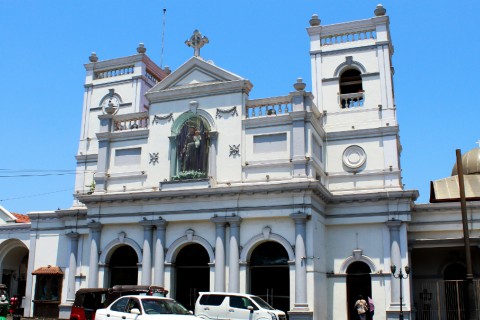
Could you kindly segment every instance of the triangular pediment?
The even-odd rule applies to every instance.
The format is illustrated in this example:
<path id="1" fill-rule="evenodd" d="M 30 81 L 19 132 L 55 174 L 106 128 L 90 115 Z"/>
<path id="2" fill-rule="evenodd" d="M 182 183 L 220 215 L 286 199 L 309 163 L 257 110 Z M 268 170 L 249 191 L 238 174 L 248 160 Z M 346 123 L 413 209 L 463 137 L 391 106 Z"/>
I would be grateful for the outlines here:
<path id="1" fill-rule="evenodd" d="M 216 66 L 211 62 L 204 61 L 203 59 L 197 57 L 193 57 L 148 91 L 151 92 L 155 92 L 172 89 L 209 84 L 245 80 L 241 77 L 235 74 Z"/>

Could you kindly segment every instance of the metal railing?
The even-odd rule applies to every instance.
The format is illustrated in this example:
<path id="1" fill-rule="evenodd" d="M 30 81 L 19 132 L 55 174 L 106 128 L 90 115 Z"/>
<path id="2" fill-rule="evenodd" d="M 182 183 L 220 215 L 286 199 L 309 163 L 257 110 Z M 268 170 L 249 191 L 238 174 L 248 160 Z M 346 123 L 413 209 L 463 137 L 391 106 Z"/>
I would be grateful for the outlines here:
<path id="1" fill-rule="evenodd" d="M 480 293 L 480 280 L 473 280 L 473 291 L 470 297 L 468 293 L 468 285 L 466 281 L 462 280 L 413 280 L 413 300 L 416 311 L 416 320 L 467 320 L 468 313 L 470 313 L 470 319 L 480 319 L 479 301 Z"/>

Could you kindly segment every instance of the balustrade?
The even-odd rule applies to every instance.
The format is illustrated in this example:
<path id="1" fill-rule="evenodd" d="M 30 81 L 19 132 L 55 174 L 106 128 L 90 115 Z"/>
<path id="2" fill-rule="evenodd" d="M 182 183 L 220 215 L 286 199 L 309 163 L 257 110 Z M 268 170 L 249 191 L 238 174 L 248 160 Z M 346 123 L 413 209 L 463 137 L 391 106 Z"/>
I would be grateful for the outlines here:
<path id="1" fill-rule="evenodd" d="M 360 31 L 352 32 L 340 34 L 325 35 L 320 38 L 321 46 L 331 45 L 350 42 L 365 40 L 372 39 L 376 39 L 376 30 L 362 30 Z"/>
<path id="2" fill-rule="evenodd" d="M 94 79 L 101 79 L 114 77 L 128 74 L 132 74 L 134 71 L 134 66 L 132 65 L 133 66 L 129 66 L 117 68 L 106 70 L 98 71 L 94 73 Z"/>
<path id="3" fill-rule="evenodd" d="M 342 94 L 339 95 L 340 105 L 342 109 L 348 108 L 363 107 L 364 103 L 364 94 L 363 92 L 359 92 L 358 93 L 354 93 Z"/>
<path id="4" fill-rule="evenodd" d="M 148 116 L 143 116 L 141 117 L 129 118 L 114 120 L 114 125 L 113 130 L 116 131 L 131 130 L 148 128 L 148 124 L 149 120 Z"/>
<path id="5" fill-rule="evenodd" d="M 248 101 L 246 107 L 246 115 L 248 118 L 257 117 L 278 115 L 282 114 L 286 114 L 292 111 L 291 97 L 287 96 L 281 97 L 262 99 Z"/>
<path id="6" fill-rule="evenodd" d="M 148 70 L 147 70 L 145 74 L 146 78 L 147 78 L 153 82 L 156 83 L 157 83 L 161 80 L 158 77 L 153 74 Z"/>

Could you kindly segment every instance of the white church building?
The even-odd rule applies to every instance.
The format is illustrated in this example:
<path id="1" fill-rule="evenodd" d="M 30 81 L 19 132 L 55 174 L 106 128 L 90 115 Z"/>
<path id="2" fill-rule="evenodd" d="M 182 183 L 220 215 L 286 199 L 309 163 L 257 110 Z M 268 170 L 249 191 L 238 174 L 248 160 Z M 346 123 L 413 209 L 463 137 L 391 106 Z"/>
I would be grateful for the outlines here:
<path id="1" fill-rule="evenodd" d="M 460 319 L 448 316 L 445 290 L 439 288 L 449 268 L 460 274 L 463 266 L 461 221 L 457 203 L 415 205 L 418 191 L 403 189 L 400 162 L 401 147 L 393 87 L 393 49 L 386 10 L 379 4 L 372 18 L 324 26 L 314 14 L 307 29 L 310 41 L 312 92 L 307 92 L 300 78 L 284 96 L 250 100 L 249 94 L 253 86 L 250 80 L 202 58 L 200 48 L 209 41 L 197 30 L 187 42 L 195 54 L 176 70 L 161 69 L 146 54 L 146 48 L 140 44 L 135 55 L 102 61 L 93 53 L 85 65 L 86 73 L 74 202 L 70 209 L 28 213 L 29 222 L 15 223 L 16 217 L 0 207 L 0 271 L 12 294 L 21 293 L 25 317 L 68 317 L 76 291 L 81 288 L 110 287 L 117 284 L 150 284 L 164 286 L 174 298 L 192 310 L 199 291 L 225 291 L 257 294 L 276 308 L 287 311 L 290 319 L 358 319 L 353 304 L 360 294 L 374 300 L 376 319 L 397 319 L 401 310 L 406 319 Z M 479 272 L 478 261 L 480 202 L 469 202 L 475 275 Z M 392 264 L 405 273 L 405 265 L 412 267 L 410 277 L 402 282 L 391 273 Z M 462 311 L 458 300 L 452 307 Z"/>

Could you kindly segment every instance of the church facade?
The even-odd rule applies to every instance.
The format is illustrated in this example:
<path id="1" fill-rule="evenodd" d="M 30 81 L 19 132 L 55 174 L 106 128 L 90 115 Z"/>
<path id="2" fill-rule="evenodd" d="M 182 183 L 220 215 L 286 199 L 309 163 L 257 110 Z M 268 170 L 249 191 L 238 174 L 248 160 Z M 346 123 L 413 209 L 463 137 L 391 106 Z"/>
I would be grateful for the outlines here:
<path id="1" fill-rule="evenodd" d="M 9 279 L 12 293 L 21 292 L 25 317 L 56 316 L 67 320 L 76 290 L 82 288 L 110 287 L 117 284 L 150 284 L 164 286 L 174 298 L 192 310 L 199 291 L 242 292 L 256 294 L 277 308 L 288 312 L 290 319 L 356 319 L 355 301 L 359 295 L 373 299 L 376 319 L 397 319 L 401 310 L 406 318 L 413 318 L 416 310 L 412 278 L 401 282 L 392 275 L 391 265 L 399 270 L 412 263 L 411 244 L 427 248 L 423 226 L 432 205 L 420 206 L 421 216 L 414 209 L 418 191 L 404 189 L 401 178 L 400 156 L 401 150 L 393 87 L 392 45 L 388 17 L 379 5 L 373 18 L 323 26 L 314 14 L 307 29 L 310 40 L 312 92 L 305 91 L 305 83 L 299 78 L 284 96 L 252 100 L 248 98 L 253 86 L 249 80 L 203 59 L 199 52 L 208 39 L 196 31 L 187 43 L 194 48 L 194 56 L 174 71 L 158 67 L 146 54 L 146 48 L 140 44 L 135 55 L 102 61 L 93 53 L 85 67 L 86 77 L 74 203 L 70 209 L 29 213 L 30 223 L 19 224 L 6 214 L 0 229 L 0 261 L 4 279 Z M 432 230 L 441 238 L 429 243 L 434 247 L 443 242 L 441 224 L 432 224 Z M 442 205 L 437 209 L 444 215 L 455 207 Z M 458 238 L 458 225 L 453 225 L 451 235 Z M 428 260 L 418 264 L 427 269 Z"/>

